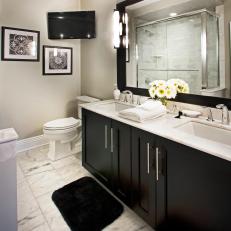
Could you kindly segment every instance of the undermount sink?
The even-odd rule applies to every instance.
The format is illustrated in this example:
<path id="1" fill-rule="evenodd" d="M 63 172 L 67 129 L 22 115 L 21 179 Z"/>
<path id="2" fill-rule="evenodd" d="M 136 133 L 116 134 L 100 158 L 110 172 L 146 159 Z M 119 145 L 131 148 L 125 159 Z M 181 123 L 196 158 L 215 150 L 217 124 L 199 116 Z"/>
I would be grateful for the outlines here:
<path id="1" fill-rule="evenodd" d="M 199 122 L 193 121 L 191 121 L 184 124 L 176 126 L 175 128 L 180 131 L 187 133 L 194 136 L 207 139 L 213 141 L 223 144 L 231 146 L 231 130 L 225 129 L 218 127 L 206 124 Z"/>
<path id="2" fill-rule="evenodd" d="M 97 109 L 102 110 L 108 112 L 119 112 L 123 110 L 135 107 L 134 105 L 124 104 L 126 103 L 115 102 L 112 102 L 103 104 L 97 106 Z"/>

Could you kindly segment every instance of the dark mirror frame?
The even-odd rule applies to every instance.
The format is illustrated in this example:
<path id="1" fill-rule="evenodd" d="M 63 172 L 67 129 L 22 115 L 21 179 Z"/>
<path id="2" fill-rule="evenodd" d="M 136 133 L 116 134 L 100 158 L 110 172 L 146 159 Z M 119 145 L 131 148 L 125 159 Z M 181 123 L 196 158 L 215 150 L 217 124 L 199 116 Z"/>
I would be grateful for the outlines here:
<path id="1" fill-rule="evenodd" d="M 149 96 L 148 91 L 147 89 L 135 88 L 126 86 L 126 49 L 124 48 L 120 48 L 118 49 L 117 50 L 117 81 L 118 87 L 121 91 L 128 90 L 132 91 L 135 95 Z M 231 99 L 227 98 L 223 98 L 206 96 L 197 95 L 189 94 L 178 94 L 174 101 L 204 106 L 211 107 L 216 107 L 217 104 L 225 104 L 230 110 L 231 108 Z M 120 11 L 121 13 L 125 12 L 125 8 L 130 5 L 140 2 L 145 0 L 126 0 L 122 2 L 121 2 L 116 5 L 116 9 Z"/>

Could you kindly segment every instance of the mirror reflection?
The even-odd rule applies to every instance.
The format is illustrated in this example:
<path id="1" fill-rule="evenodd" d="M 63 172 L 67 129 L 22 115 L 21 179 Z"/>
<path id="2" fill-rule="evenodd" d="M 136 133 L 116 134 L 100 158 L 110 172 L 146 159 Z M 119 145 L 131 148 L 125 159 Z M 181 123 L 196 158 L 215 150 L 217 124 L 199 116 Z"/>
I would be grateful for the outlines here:
<path id="1" fill-rule="evenodd" d="M 152 81 L 159 80 L 180 79 L 185 81 L 189 86 L 190 93 L 204 95 L 220 97 L 227 97 L 229 94 L 227 83 L 230 83 L 225 78 L 225 36 L 224 30 L 227 29 L 224 25 L 224 0 L 219 0 L 146 0 L 130 6 L 126 8 L 129 18 L 129 47 L 127 51 L 126 78 L 128 87 L 149 88 Z"/>

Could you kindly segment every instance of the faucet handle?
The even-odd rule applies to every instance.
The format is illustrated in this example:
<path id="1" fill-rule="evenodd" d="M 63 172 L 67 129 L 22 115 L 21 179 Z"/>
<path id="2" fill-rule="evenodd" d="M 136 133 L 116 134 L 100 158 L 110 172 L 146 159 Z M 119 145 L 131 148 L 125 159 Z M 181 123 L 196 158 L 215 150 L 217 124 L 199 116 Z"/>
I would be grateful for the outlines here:
<path id="1" fill-rule="evenodd" d="M 219 104 L 215 106 L 217 107 L 215 108 L 220 109 L 222 109 L 226 106 L 223 104 Z"/>
<path id="2" fill-rule="evenodd" d="M 215 108 L 221 109 L 222 111 L 222 124 L 229 125 L 230 123 L 230 121 L 229 110 L 227 106 L 223 104 L 219 104 L 215 106 L 217 107 Z"/>
<path id="3" fill-rule="evenodd" d="M 141 105 L 141 96 L 137 96 L 137 105 Z"/>
<path id="4" fill-rule="evenodd" d="M 131 103 L 132 105 L 133 101 L 133 93 L 131 91 L 127 90 L 126 90 L 122 92 L 125 96 L 124 100 L 125 98 L 124 102 L 129 103 Z"/>

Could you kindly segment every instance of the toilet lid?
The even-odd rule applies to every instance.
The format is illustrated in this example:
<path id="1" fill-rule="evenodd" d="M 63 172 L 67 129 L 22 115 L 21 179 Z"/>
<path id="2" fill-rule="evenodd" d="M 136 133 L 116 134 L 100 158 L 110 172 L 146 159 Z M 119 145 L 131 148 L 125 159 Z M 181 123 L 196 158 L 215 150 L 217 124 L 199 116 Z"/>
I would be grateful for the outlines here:
<path id="1" fill-rule="evenodd" d="M 68 118 L 58 119 L 53 121 L 47 122 L 49 123 L 44 124 L 44 128 L 47 129 L 66 129 L 78 126 L 79 124 L 80 126 L 80 120 L 78 120 L 72 117 L 70 117 Z"/>

